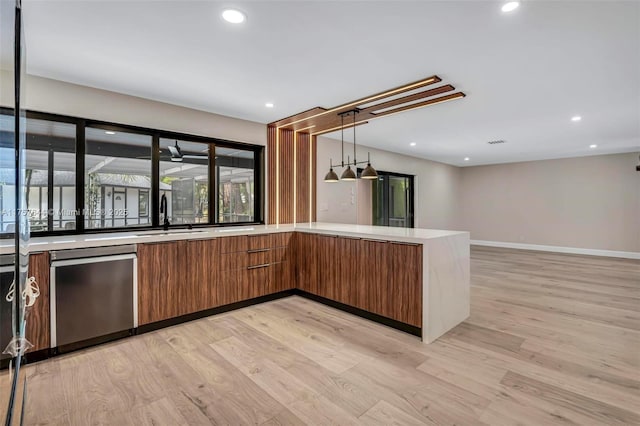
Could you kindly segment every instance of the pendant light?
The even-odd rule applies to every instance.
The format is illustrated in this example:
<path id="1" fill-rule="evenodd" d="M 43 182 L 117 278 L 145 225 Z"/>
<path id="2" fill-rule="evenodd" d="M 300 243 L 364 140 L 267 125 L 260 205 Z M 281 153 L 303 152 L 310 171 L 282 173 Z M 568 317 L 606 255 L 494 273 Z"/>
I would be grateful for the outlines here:
<path id="1" fill-rule="evenodd" d="M 356 180 L 356 176 L 355 172 L 351 169 L 350 165 L 346 166 L 348 167 L 344 171 L 341 176 L 341 180 L 346 181 L 354 181 Z M 347 165 L 348 164 L 349 164 L 349 159 L 348 161 Z"/>
<path id="2" fill-rule="evenodd" d="M 341 118 L 341 140 L 342 160 L 340 166 L 344 168 L 345 164 L 347 167 L 343 172 L 340 178 L 341 180 L 350 181 L 354 181 L 357 179 L 356 172 L 351 167 L 352 164 L 354 168 L 359 164 L 364 164 L 365 162 L 357 162 L 356 155 L 356 115 L 361 111 L 357 108 L 352 110 L 343 112 L 339 114 Z M 344 119 L 345 115 L 353 115 L 353 120 L 352 124 L 353 130 L 354 159 L 352 163 L 349 156 L 346 163 L 344 161 Z M 366 167 L 361 174 L 361 178 L 366 179 L 376 179 L 378 175 L 375 169 L 371 166 L 370 155 L 368 152 L 368 159 L 366 162 L 367 166 Z M 330 169 L 324 179 L 325 182 L 337 182 L 338 180 L 337 174 L 333 170 L 334 165 L 330 159 Z"/>
<path id="3" fill-rule="evenodd" d="M 329 171 L 325 176 L 324 181 L 327 182 L 338 182 L 339 180 L 338 176 L 333 169 L 331 166 Z M 332 160 L 330 158 L 330 164 L 332 164 Z"/>
<path id="4" fill-rule="evenodd" d="M 377 171 L 371 166 L 369 153 L 368 156 L 367 167 L 362 171 L 361 176 L 362 179 L 377 179 L 378 177 Z"/>

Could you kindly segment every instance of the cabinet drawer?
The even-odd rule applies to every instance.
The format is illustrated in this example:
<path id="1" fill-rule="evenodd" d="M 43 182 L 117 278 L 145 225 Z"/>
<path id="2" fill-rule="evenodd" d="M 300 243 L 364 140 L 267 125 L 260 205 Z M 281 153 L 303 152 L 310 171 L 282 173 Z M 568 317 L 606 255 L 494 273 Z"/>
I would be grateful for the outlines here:
<path id="1" fill-rule="evenodd" d="M 262 249 L 258 251 L 248 251 L 247 256 L 248 260 L 247 265 L 252 266 L 258 265 L 267 264 L 271 263 L 272 251 L 269 249 Z"/>
<path id="2" fill-rule="evenodd" d="M 268 235 L 254 235 L 248 236 L 248 250 L 264 249 L 272 247 L 271 242 L 271 236 L 267 234 Z"/>
<path id="3" fill-rule="evenodd" d="M 250 266 L 263 264 L 270 263 L 274 263 L 281 262 L 287 260 L 287 247 L 280 247 L 278 248 L 260 249 L 248 250 L 247 254 L 248 256 L 248 265 Z"/>
<path id="4" fill-rule="evenodd" d="M 230 271 L 242 269 L 246 269 L 248 265 L 248 258 L 246 252 L 240 252 L 236 253 L 228 253 L 220 255 L 220 271 Z"/>
<path id="5" fill-rule="evenodd" d="M 219 239 L 220 253 L 232 253 L 246 251 L 248 248 L 248 236 L 231 236 L 229 237 L 224 237 Z"/>

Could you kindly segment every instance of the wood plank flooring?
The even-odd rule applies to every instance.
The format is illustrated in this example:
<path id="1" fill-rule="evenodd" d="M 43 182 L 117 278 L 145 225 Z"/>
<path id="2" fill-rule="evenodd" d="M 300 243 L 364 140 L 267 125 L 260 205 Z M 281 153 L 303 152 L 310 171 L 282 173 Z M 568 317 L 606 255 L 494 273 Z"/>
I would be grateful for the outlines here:
<path id="1" fill-rule="evenodd" d="M 417 338 L 299 297 L 290 297 L 134 337 L 29 365 L 29 393 L 25 424 L 96 425 L 301 425 L 387 425 L 574 424 L 585 425 L 640 424 L 640 265 L 639 261 L 491 248 L 472 247 L 472 317 L 431 345 L 424 345 Z"/>

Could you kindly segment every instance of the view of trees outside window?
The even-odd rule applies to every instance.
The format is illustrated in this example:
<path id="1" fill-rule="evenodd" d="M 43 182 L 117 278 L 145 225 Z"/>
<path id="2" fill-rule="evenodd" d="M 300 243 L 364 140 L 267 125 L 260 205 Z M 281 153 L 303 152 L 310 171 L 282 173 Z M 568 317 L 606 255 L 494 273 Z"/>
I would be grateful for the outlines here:
<path id="1" fill-rule="evenodd" d="M 254 221 L 254 213 L 255 193 L 254 182 L 255 156 L 253 151 L 228 148 L 216 147 L 216 170 L 218 186 L 218 223 L 249 222 Z"/>
<path id="2" fill-rule="evenodd" d="M 151 188 L 151 155 L 152 139 L 151 135 L 106 130 L 87 126 L 85 136 L 86 140 L 85 167 L 85 229 L 94 229 L 151 225 L 149 192 Z"/>
<path id="3" fill-rule="evenodd" d="M 209 144 L 183 141 L 174 139 L 160 138 L 160 198 L 163 194 L 167 196 L 168 217 L 171 224 L 196 224 L 209 222 Z"/>

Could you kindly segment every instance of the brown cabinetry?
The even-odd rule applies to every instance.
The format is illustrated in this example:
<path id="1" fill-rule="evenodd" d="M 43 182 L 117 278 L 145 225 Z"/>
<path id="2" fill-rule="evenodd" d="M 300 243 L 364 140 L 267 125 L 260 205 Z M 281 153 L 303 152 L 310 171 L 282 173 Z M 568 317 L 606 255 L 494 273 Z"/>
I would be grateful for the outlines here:
<path id="1" fill-rule="evenodd" d="M 298 288 L 307 292 L 414 326 L 422 327 L 422 246 L 418 244 L 400 243 L 377 240 L 299 233 L 295 237 L 297 280 Z"/>
<path id="2" fill-rule="evenodd" d="M 370 312 L 389 317 L 386 307 L 389 296 L 388 267 L 387 263 L 389 259 L 388 250 L 388 243 L 384 241 L 370 240 L 360 240 L 358 247 L 358 272 L 356 302 L 355 306 Z"/>
<path id="3" fill-rule="evenodd" d="M 190 296 L 185 300 L 186 304 L 183 314 L 201 311 L 221 304 L 220 300 L 223 296 L 220 291 L 224 288 L 223 283 L 218 283 L 216 271 L 217 272 L 219 266 L 220 260 L 219 246 L 221 242 L 217 239 L 212 239 L 208 240 L 196 240 L 188 241 L 184 274 L 185 274 L 185 292 Z"/>
<path id="4" fill-rule="evenodd" d="M 147 324 L 179 316 L 189 310 L 180 303 L 187 300 L 185 285 L 186 277 L 184 263 L 187 257 L 187 241 L 182 241 L 174 242 L 142 244 L 138 245 L 138 321 L 140 325 Z"/>
<path id="5" fill-rule="evenodd" d="M 49 278 L 50 272 L 49 255 L 48 251 L 43 253 L 31 254 L 29 257 L 29 266 L 28 277 L 34 277 L 40 290 L 40 294 L 35 303 L 32 307 L 28 308 L 26 315 L 26 324 L 25 337 L 30 343 L 34 345 L 29 351 L 32 352 L 50 348 L 50 305 Z"/>
<path id="6" fill-rule="evenodd" d="M 422 245 L 297 232 L 253 236 L 235 236 L 212 239 L 142 244 L 138 244 L 138 323 L 143 325 L 295 288 L 335 301 L 418 327 L 422 327 Z M 35 276 L 40 289 L 40 295 L 36 303 L 27 313 L 26 337 L 34 346 L 33 351 L 50 348 L 49 252 L 30 255 L 29 276 Z"/>
<path id="7" fill-rule="evenodd" d="M 391 297 L 388 302 L 388 311 L 393 319 L 422 328 L 422 282 L 423 246 L 418 244 L 409 244 L 390 242 L 389 247 L 389 265 L 390 293 Z"/>
<path id="8" fill-rule="evenodd" d="M 358 250 L 360 243 L 360 239 L 356 238 L 338 237 L 336 240 L 336 251 L 338 260 L 335 268 L 337 271 L 337 289 L 335 293 L 336 301 L 352 306 L 356 306 L 356 302 L 358 293 Z"/>
<path id="9" fill-rule="evenodd" d="M 296 280 L 297 288 L 313 294 L 318 294 L 318 264 L 317 235 L 301 232 L 297 232 L 294 237 L 294 241 L 296 266 Z"/>
<path id="10" fill-rule="evenodd" d="M 317 248 L 317 267 L 318 265 L 317 275 L 318 283 L 316 287 L 317 295 L 334 300 L 338 300 L 339 284 L 339 270 L 337 267 L 340 261 L 337 249 L 337 236 L 317 235 L 315 239 Z"/>
<path id="11" fill-rule="evenodd" d="M 242 287 L 242 300 L 258 297 L 296 287 L 291 279 L 292 275 L 291 270 L 292 264 L 289 260 L 290 252 L 289 244 L 292 233 L 275 233 L 271 234 L 249 237 L 248 245 L 247 284 Z"/>
<path id="12" fill-rule="evenodd" d="M 292 233 L 282 233 L 256 236 L 232 236 L 213 239 L 144 244 L 138 245 L 138 306 L 139 324 L 143 325 L 266 295 L 295 287 L 292 278 L 290 256 L 288 244 Z"/>

